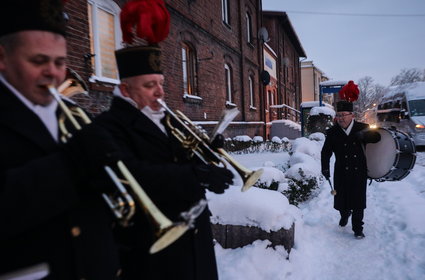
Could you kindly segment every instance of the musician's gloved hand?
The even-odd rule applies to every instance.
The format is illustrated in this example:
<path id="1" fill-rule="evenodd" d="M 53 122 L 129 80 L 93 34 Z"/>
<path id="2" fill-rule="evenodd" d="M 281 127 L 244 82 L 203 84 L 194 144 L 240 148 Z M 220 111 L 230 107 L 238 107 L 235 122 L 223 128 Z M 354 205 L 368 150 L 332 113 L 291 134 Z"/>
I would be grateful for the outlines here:
<path id="1" fill-rule="evenodd" d="M 104 128 L 90 124 L 86 126 L 81 130 L 76 132 L 68 142 L 62 146 L 65 153 L 71 161 L 77 170 L 77 172 L 86 173 L 102 170 L 104 165 L 108 165 L 116 162 L 119 157 L 119 150 L 112 136 Z"/>
<path id="2" fill-rule="evenodd" d="M 327 180 L 331 179 L 330 178 L 330 171 L 328 170 L 322 170 L 322 174 L 326 179 Z"/>
<path id="3" fill-rule="evenodd" d="M 211 142 L 211 146 L 216 149 L 221 148 L 225 147 L 224 146 L 225 139 L 223 135 L 221 134 L 217 134 Z"/>
<path id="4" fill-rule="evenodd" d="M 380 133 L 374 130 L 367 129 L 363 129 L 363 130 L 357 132 L 356 135 L 357 139 L 358 139 L 363 142 L 368 143 L 376 143 L 380 141 L 381 140 L 381 136 Z"/>
<path id="5" fill-rule="evenodd" d="M 229 184 L 232 184 L 234 175 L 231 171 L 225 168 L 221 167 L 211 164 L 207 165 L 203 164 L 202 165 L 198 165 L 194 167 L 195 173 L 202 186 L 215 193 L 222 194 L 229 186 Z"/>

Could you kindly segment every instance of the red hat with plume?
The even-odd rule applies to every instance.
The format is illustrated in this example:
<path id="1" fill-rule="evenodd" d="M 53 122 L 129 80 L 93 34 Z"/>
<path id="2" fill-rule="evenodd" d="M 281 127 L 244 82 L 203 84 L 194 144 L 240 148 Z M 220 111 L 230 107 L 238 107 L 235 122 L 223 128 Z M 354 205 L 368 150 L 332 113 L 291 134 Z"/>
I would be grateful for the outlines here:
<path id="1" fill-rule="evenodd" d="M 120 78 L 124 78 L 129 77 L 147 74 L 162 74 L 160 53 L 161 55 L 161 51 L 157 43 L 161 42 L 168 36 L 170 23 L 170 16 L 163 0 L 131 0 L 124 5 L 121 11 L 120 17 L 123 40 L 128 46 L 115 52 Z M 146 41 L 148 45 L 137 45 L 137 37 Z"/>
<path id="2" fill-rule="evenodd" d="M 359 95 L 359 90 L 357 85 L 351 80 L 339 91 L 339 96 L 341 100 L 345 100 L 349 102 L 352 102 L 357 100 Z"/>

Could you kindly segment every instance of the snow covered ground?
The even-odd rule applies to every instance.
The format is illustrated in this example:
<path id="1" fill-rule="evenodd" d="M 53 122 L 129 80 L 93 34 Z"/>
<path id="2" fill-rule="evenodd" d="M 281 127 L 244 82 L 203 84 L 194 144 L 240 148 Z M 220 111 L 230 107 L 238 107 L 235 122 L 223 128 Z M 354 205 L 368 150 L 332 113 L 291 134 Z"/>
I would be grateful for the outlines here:
<path id="1" fill-rule="evenodd" d="M 268 241 L 257 241 L 250 245 L 237 249 L 224 249 L 217 243 L 216 250 L 220 280 L 276 280 L 280 279 L 299 280 L 332 280 L 336 279 L 355 280 L 416 280 L 425 279 L 425 151 L 418 154 L 417 163 L 411 173 L 400 182 L 374 182 L 368 187 L 367 200 L 367 207 L 365 211 L 364 226 L 365 239 L 360 240 L 354 239 L 350 221 L 345 228 L 338 227 L 339 215 L 333 208 L 333 200 L 328 182 L 322 184 L 318 195 L 309 201 L 299 205 L 300 214 L 295 223 L 295 246 L 288 257 L 284 247 L 268 248 Z M 250 168 L 262 166 L 264 162 L 273 161 L 276 165 L 289 158 L 287 153 L 258 153 L 260 154 L 238 155 L 233 156 L 240 162 Z M 235 180 L 235 187 L 240 185 L 239 181 Z"/>

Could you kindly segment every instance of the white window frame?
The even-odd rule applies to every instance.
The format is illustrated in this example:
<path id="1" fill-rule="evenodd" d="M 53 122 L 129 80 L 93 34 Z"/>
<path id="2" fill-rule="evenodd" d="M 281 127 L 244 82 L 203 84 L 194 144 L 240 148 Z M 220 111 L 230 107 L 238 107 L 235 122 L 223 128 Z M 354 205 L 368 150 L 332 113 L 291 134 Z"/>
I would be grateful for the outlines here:
<path id="1" fill-rule="evenodd" d="M 226 95 L 226 99 L 227 103 L 233 104 L 232 95 L 232 73 L 231 69 L 228 64 L 226 64 L 224 65 L 225 73 L 225 77 Z"/>
<path id="2" fill-rule="evenodd" d="M 189 43 L 183 42 L 181 47 L 182 51 L 182 64 L 183 80 L 184 96 L 198 96 L 197 79 L 196 53 L 194 49 Z"/>
<path id="3" fill-rule="evenodd" d="M 119 77 L 116 79 L 112 79 L 107 77 L 103 77 L 101 71 L 101 56 L 99 38 L 97 24 L 98 21 L 97 14 L 98 9 L 101 9 L 105 11 L 114 15 L 114 23 L 115 49 L 119 49 L 123 47 L 122 40 L 122 32 L 120 26 L 120 22 L 119 17 L 121 9 L 114 1 L 110 0 L 89 0 L 88 3 L 92 5 L 92 12 L 91 16 L 92 20 L 92 27 L 93 38 L 94 58 L 94 72 L 90 78 L 91 82 L 101 81 L 102 82 L 106 82 L 114 84 L 120 84 Z"/>
<path id="4" fill-rule="evenodd" d="M 252 109 L 256 109 L 255 104 L 254 88 L 253 79 L 251 75 L 249 75 L 248 78 L 248 86 L 249 92 L 250 104 L 250 108 Z"/>
<path id="5" fill-rule="evenodd" d="M 247 11 L 246 16 L 246 21 L 247 37 L 247 41 L 248 43 L 252 43 L 252 21 L 251 16 Z"/>

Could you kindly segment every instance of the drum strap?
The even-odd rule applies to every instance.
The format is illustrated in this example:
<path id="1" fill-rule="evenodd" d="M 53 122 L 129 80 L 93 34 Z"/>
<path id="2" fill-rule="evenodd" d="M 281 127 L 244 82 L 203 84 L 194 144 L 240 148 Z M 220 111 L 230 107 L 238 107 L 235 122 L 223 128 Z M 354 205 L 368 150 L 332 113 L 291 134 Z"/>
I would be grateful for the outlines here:
<path id="1" fill-rule="evenodd" d="M 366 159 L 366 155 L 365 144 L 362 140 L 361 145 L 362 149 L 365 157 Z M 371 178 L 367 178 L 370 180 L 368 185 L 370 186 L 372 183 L 373 179 Z"/>

